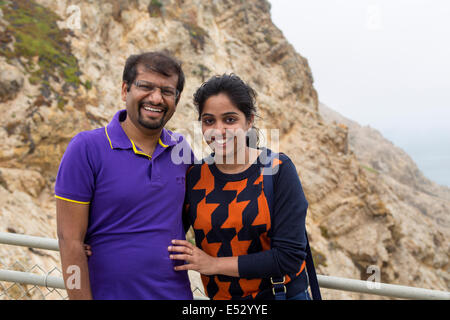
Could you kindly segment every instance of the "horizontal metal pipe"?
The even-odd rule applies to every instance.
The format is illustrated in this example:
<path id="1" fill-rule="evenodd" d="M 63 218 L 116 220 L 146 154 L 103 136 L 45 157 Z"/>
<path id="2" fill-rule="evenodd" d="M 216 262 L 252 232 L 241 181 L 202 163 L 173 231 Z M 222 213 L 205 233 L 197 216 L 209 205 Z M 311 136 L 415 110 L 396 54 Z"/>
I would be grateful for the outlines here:
<path id="1" fill-rule="evenodd" d="M 339 290 L 369 294 L 383 296 L 406 299 L 421 300 L 450 300 L 450 292 L 425 289 L 406 286 L 381 283 L 337 277 L 320 275 L 317 275 L 319 284 L 321 288 L 325 288 Z"/>
<path id="2" fill-rule="evenodd" d="M 321 288 L 325 288 L 339 290 L 370 294 L 398 298 L 409 299 L 432 300 L 450 300 L 450 292 L 439 291 L 405 286 L 377 283 L 351 279 L 328 276 L 318 275 L 318 280 Z M 14 282 L 24 284 L 29 284 L 51 288 L 65 289 L 64 282 L 62 278 L 44 275 L 38 275 L 30 273 L 5 270 L 0 270 L 0 281 Z M 373 288 L 369 288 L 369 284 L 373 286 Z"/>
<path id="3" fill-rule="evenodd" d="M 58 277 L 46 275 L 39 275 L 31 273 L 15 271 L 7 270 L 0 269 L 0 281 L 13 282 L 23 284 L 28 284 L 45 287 L 52 288 L 65 289 L 64 283 L 63 279 Z"/>
<path id="4" fill-rule="evenodd" d="M 8 233 L 0 232 L 0 244 L 4 244 L 20 246 L 35 248 L 44 249 L 48 250 L 59 251 L 58 241 L 55 239 L 51 239 L 47 238 L 24 235 L 12 233 Z"/>

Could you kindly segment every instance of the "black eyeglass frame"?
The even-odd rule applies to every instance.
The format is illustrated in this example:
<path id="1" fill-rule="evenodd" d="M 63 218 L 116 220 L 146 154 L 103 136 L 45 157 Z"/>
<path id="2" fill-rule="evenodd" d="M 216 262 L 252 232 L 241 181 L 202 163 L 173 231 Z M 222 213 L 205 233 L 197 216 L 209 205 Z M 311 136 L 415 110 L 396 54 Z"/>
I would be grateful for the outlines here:
<path id="1" fill-rule="evenodd" d="M 179 90 L 176 89 L 172 87 L 164 87 L 158 86 L 155 84 L 151 82 L 144 80 L 137 80 L 132 83 L 139 89 L 144 90 L 146 90 L 142 88 L 142 84 L 147 84 L 150 88 L 150 86 L 153 87 L 153 90 L 148 90 L 148 92 L 152 92 L 157 88 L 159 88 L 162 96 L 166 97 L 167 98 L 173 98 L 176 100 L 179 96 Z M 167 94 L 167 89 L 172 90 L 174 90 L 174 92 L 171 92 L 171 95 L 164 94 L 165 91 Z"/>

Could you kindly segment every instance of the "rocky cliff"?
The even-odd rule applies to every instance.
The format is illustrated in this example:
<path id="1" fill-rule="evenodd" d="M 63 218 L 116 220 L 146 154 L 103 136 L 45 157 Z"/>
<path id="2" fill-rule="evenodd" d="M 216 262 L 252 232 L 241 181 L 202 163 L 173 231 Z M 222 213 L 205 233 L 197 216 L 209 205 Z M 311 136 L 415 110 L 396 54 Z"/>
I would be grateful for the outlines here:
<path id="1" fill-rule="evenodd" d="M 349 127 L 341 122 L 326 122 L 319 112 L 318 96 L 314 88 L 312 73 L 305 58 L 297 53 L 271 21 L 269 3 L 264 0 L 136 0 L 98 1 L 92 0 L 50 1 L 0 0 L 0 110 L 4 116 L 0 120 L 0 230 L 56 238 L 55 203 L 52 192 L 59 161 L 70 139 L 78 132 L 106 125 L 117 110 L 124 108 L 120 98 L 121 77 L 125 60 L 130 54 L 151 50 L 167 50 L 183 61 L 187 82 L 175 116 L 168 124 L 169 128 L 189 132 L 196 118 L 192 95 L 196 88 L 211 75 L 234 72 L 250 83 L 258 93 L 259 118 L 257 126 L 264 129 L 280 129 L 280 150 L 291 156 L 297 167 L 310 207 L 307 219 L 307 225 L 319 273 L 366 280 L 370 275 L 367 271 L 372 264 L 381 270 L 381 281 L 442 290 L 449 290 L 449 198 L 436 198 L 436 192 L 408 187 L 408 181 L 379 173 L 382 169 L 359 158 L 349 139 Z M 36 264 L 47 271 L 59 265 L 58 254 L 0 245 L 0 267 L 23 269 Z M 324 289 L 324 298 L 372 298 L 367 296 Z M 421 179 L 417 172 L 408 172 L 410 178 Z M 405 168 L 398 167 L 397 174 L 402 175 Z"/>

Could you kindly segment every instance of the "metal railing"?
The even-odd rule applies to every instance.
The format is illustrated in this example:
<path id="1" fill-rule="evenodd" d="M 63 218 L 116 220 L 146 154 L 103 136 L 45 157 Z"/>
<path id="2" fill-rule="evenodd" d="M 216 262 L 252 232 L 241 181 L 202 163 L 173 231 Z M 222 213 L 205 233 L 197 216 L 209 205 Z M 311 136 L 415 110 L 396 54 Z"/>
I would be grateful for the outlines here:
<path id="1" fill-rule="evenodd" d="M 406 286 L 372 282 L 331 276 L 317 275 L 320 287 L 330 289 L 382 296 L 394 298 L 428 300 L 450 300 L 450 292 L 426 289 Z M 13 271 L 0 269 L 0 281 L 11 282 L 22 284 L 29 284 L 48 288 L 65 289 L 64 282 L 61 277 L 52 276 L 48 273 L 44 275 L 38 275 L 28 272 Z M 56 239 L 51 239 L 39 237 L 0 232 L 0 244 L 5 244 L 57 251 L 59 251 L 58 242 Z M 194 297 L 200 300 L 205 298 L 199 297 Z"/>

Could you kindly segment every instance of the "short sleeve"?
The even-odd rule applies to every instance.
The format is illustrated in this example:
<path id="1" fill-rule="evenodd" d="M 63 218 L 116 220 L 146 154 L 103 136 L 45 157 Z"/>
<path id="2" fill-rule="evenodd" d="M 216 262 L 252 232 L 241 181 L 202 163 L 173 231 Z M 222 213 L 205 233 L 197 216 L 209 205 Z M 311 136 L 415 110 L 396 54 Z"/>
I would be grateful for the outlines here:
<path id="1" fill-rule="evenodd" d="M 79 133 L 71 140 L 62 158 L 56 179 L 55 188 L 55 198 L 77 203 L 89 204 L 93 195 L 94 189 L 94 172 L 92 158 L 90 155 L 88 140 L 87 134 Z"/>

